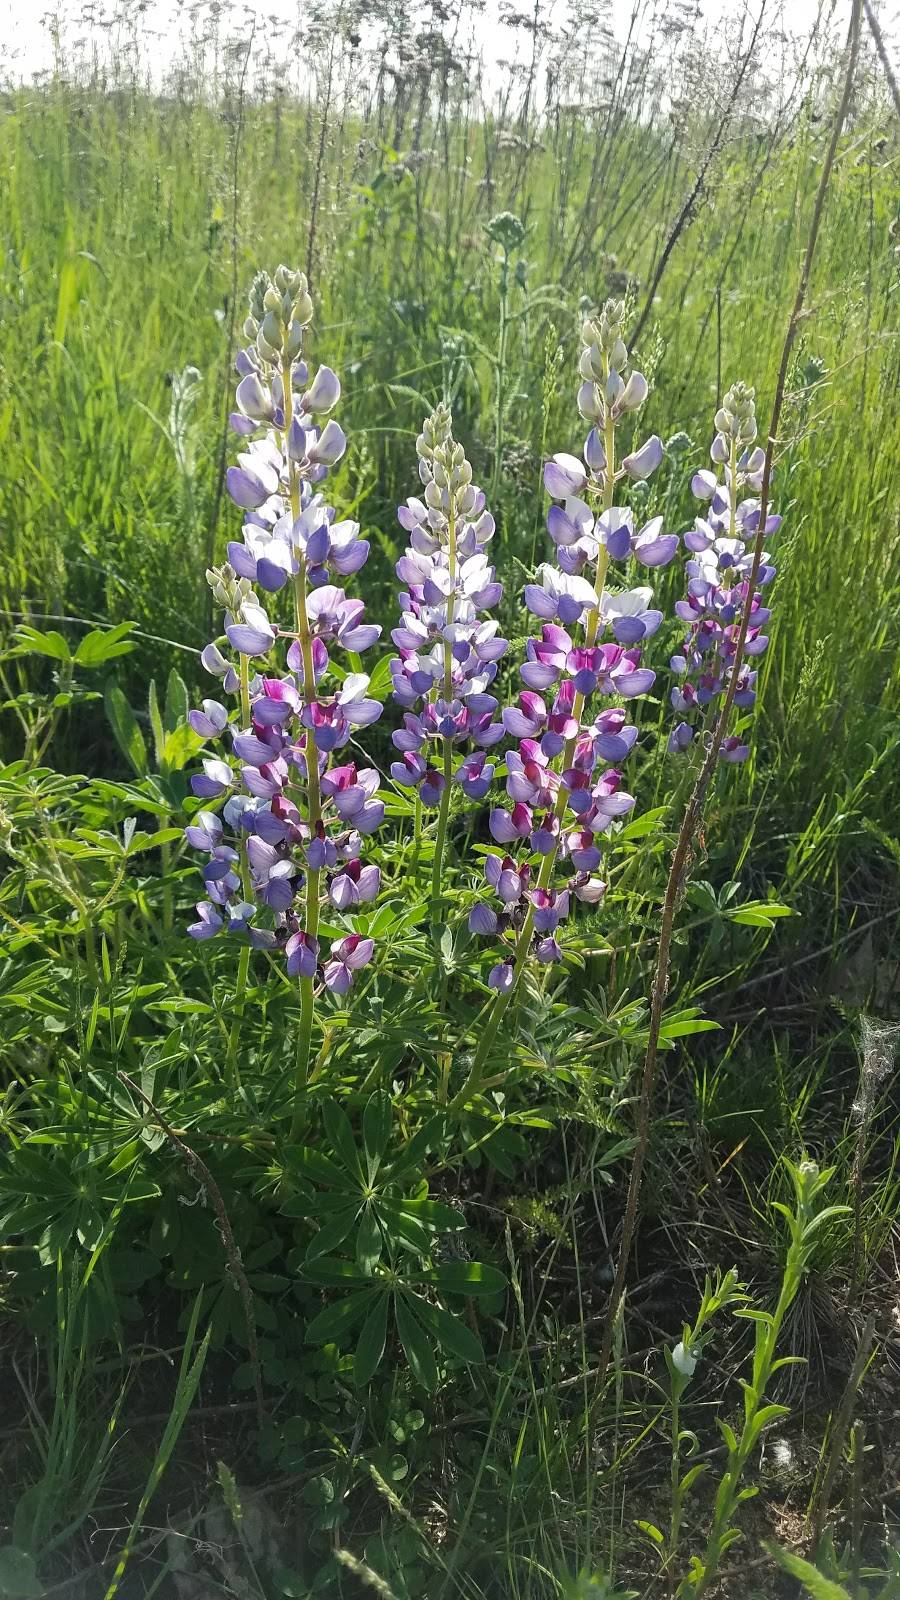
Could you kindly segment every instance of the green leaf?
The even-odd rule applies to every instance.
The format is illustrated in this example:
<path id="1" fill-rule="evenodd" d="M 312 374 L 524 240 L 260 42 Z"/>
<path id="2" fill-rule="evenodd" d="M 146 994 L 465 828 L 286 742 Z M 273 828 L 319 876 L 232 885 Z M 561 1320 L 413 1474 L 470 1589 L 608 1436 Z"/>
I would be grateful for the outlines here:
<path id="1" fill-rule="evenodd" d="M 204 742 L 186 722 L 173 731 L 165 734 L 160 763 L 161 768 L 165 773 L 179 772 L 195 757 Z"/>
<path id="2" fill-rule="evenodd" d="M 23 654 L 34 653 L 43 655 L 65 662 L 71 659 L 70 647 L 65 639 L 56 629 L 44 632 L 22 624 L 16 629 L 17 653 Z"/>
<path id="3" fill-rule="evenodd" d="M 187 721 L 190 708 L 190 702 L 186 684 L 173 667 L 168 674 L 163 722 L 166 733 L 172 733 Z"/>
<path id="4" fill-rule="evenodd" d="M 305 1257 L 306 1262 L 311 1262 L 336 1250 L 344 1243 L 355 1223 L 358 1215 L 358 1208 L 355 1204 L 342 1209 L 323 1224 L 308 1245 Z"/>
<path id="5" fill-rule="evenodd" d="M 372 1183 L 380 1165 L 389 1141 L 392 1122 L 392 1106 L 390 1098 L 385 1092 L 379 1091 L 370 1097 L 364 1109 L 362 1122 L 363 1142 L 366 1157 L 369 1182 Z"/>
<path id="6" fill-rule="evenodd" d="M 438 1384 L 438 1372 L 432 1349 L 426 1335 L 410 1309 L 404 1297 L 400 1296 L 396 1302 L 395 1311 L 398 1333 L 413 1376 L 430 1392 L 436 1389 Z"/>
<path id="7" fill-rule="evenodd" d="M 302 1276 L 309 1281 L 325 1287 L 358 1284 L 362 1285 L 370 1282 L 369 1278 L 359 1268 L 356 1263 L 336 1258 L 323 1257 L 309 1263 L 303 1263 Z"/>
<path id="8" fill-rule="evenodd" d="M 637 1520 L 634 1525 L 648 1536 L 656 1546 L 661 1547 L 665 1544 L 664 1536 L 660 1529 L 652 1523 L 642 1520 Z"/>
<path id="9" fill-rule="evenodd" d="M 323 1120 L 329 1143 L 341 1163 L 354 1178 L 363 1178 L 357 1150 L 351 1126 L 348 1118 L 335 1099 L 325 1101 L 323 1108 Z"/>
<path id="10" fill-rule="evenodd" d="M 139 778 L 145 776 L 148 770 L 147 751 L 136 718 L 122 690 L 111 678 L 106 684 L 104 691 L 104 702 L 107 715 L 119 748 Z"/>
<path id="11" fill-rule="evenodd" d="M 386 1339 L 389 1295 L 385 1293 L 378 1296 L 370 1310 L 360 1333 L 354 1360 L 354 1381 L 359 1388 L 363 1387 L 371 1380 L 381 1361 L 384 1351 Z"/>
<path id="12" fill-rule="evenodd" d="M 485 1357 L 480 1339 L 460 1318 L 446 1310 L 416 1297 L 416 1313 L 428 1332 L 441 1348 L 467 1363 L 478 1365 L 483 1364 Z"/>
<path id="13" fill-rule="evenodd" d="M 305 1338 L 307 1343 L 339 1343 L 365 1315 L 377 1290 L 368 1288 L 354 1292 L 333 1304 L 328 1305 L 313 1318 L 306 1328 Z"/>
<path id="14" fill-rule="evenodd" d="M 752 901 L 726 913 L 727 919 L 737 924 L 758 927 L 771 927 L 775 919 L 793 915 L 792 908 L 776 902 Z"/>
<path id="15" fill-rule="evenodd" d="M 151 678 L 148 693 L 148 706 L 151 728 L 153 733 L 155 760 L 157 768 L 162 768 L 164 764 L 165 732 L 159 707 L 155 680 Z"/>
<path id="16" fill-rule="evenodd" d="M 468 1297 L 487 1297 L 502 1293 L 506 1290 L 506 1279 L 503 1273 L 495 1268 L 478 1262 L 450 1262 L 437 1267 L 422 1270 L 410 1276 L 410 1282 L 432 1285 L 446 1293 L 462 1294 Z"/>
<path id="17" fill-rule="evenodd" d="M 363 1212 L 356 1239 L 356 1259 L 361 1271 L 368 1277 L 372 1277 L 381 1258 L 383 1242 L 381 1231 L 374 1211 L 368 1207 Z"/>
<path id="18" fill-rule="evenodd" d="M 815 1600 L 852 1600 L 850 1593 L 841 1585 L 827 1578 L 809 1561 L 768 1541 L 762 1541 L 764 1548 L 769 1556 L 787 1573 L 799 1581 Z"/>
<path id="19" fill-rule="evenodd" d="M 134 644 L 128 637 L 134 627 L 134 623 L 126 622 L 109 629 L 92 630 L 81 639 L 73 658 L 78 665 L 90 669 L 97 667 L 110 660 L 133 650 Z"/>
<path id="20" fill-rule="evenodd" d="M 45 1593 L 44 1586 L 38 1580 L 34 1558 L 26 1551 L 14 1545 L 0 1546 L 0 1595 L 5 1600 L 31 1600 L 31 1597 L 40 1597 Z"/>

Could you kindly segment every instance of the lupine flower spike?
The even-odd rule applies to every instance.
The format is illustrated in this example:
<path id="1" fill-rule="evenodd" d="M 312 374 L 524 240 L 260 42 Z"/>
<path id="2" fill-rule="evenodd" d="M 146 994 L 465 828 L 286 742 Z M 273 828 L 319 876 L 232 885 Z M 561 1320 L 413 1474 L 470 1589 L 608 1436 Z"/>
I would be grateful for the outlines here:
<path id="1" fill-rule="evenodd" d="M 423 806 L 439 808 L 433 872 L 433 898 L 439 897 L 452 783 L 470 799 L 481 800 L 488 792 L 495 770 L 487 754 L 504 735 L 496 697 L 489 691 L 508 642 L 499 636 L 498 621 L 485 615 L 503 596 L 485 549 L 494 532 L 495 522 L 486 508 L 484 492 L 472 482 L 472 470 L 461 445 L 453 440 L 450 411 L 443 404 L 426 420 L 416 444 L 424 498 L 410 498 L 397 514 L 411 541 L 395 570 L 407 589 L 401 595 L 402 619 L 391 635 L 399 655 L 390 662 L 394 700 L 404 709 L 403 724 L 392 736 L 398 756 L 390 768 L 394 782 L 417 790 Z"/>
<path id="2" fill-rule="evenodd" d="M 716 432 L 710 452 L 714 470 L 700 470 L 692 480 L 693 493 L 709 506 L 683 538 L 689 555 L 685 568 L 688 581 L 686 597 L 676 604 L 676 615 L 688 625 L 681 651 L 671 658 L 670 667 L 680 681 L 671 690 L 671 703 L 679 719 L 669 735 L 669 752 L 683 754 L 707 728 L 715 703 L 727 692 L 744 613 L 749 602 L 749 619 L 733 704 L 746 711 L 755 705 L 757 672 L 752 663 L 763 654 L 769 642 L 765 630 L 772 614 L 758 589 L 749 596 L 748 576 L 753 564 L 753 546 L 759 523 L 760 503 L 753 493 L 744 498 L 744 490 L 759 491 L 765 462 L 764 450 L 753 445 L 757 433 L 753 390 L 737 382 L 727 394 L 715 418 Z M 738 734 L 731 734 L 722 741 L 720 759 L 734 763 L 746 760 L 750 748 Z M 777 570 L 764 551 L 758 577 L 760 590 L 771 584 Z M 782 519 L 776 514 L 767 514 L 765 536 L 778 532 Z"/>
<path id="3" fill-rule="evenodd" d="M 207 758 L 191 783 L 195 794 L 219 808 L 199 811 L 186 837 L 208 860 L 203 870 L 207 895 L 189 932 L 200 940 L 224 931 L 238 934 L 252 946 L 284 951 L 288 973 L 301 981 L 301 1078 L 306 1073 L 315 981 L 342 995 L 372 954 L 372 941 L 349 935 L 322 953 L 318 937 L 320 905 L 325 896 L 337 911 L 349 911 L 378 894 L 379 871 L 360 860 L 364 837 L 380 825 L 384 811 L 375 770 L 331 762 L 356 728 L 376 721 L 382 705 L 367 694 L 368 677 L 352 672 L 328 688 L 330 653 L 335 646 L 359 653 L 376 641 L 382 630 L 363 621 L 363 603 L 348 598 L 337 581 L 361 569 L 369 552 L 355 522 L 338 520 L 321 492 L 322 483 L 347 446 L 338 423 L 322 420 L 340 399 L 340 380 L 323 365 L 311 380 L 302 352 L 313 309 L 304 275 L 281 266 L 271 281 L 263 272 L 254 280 L 244 332 L 249 344 L 237 356 L 238 381 L 232 427 L 247 445 L 225 478 L 230 496 L 245 513 L 241 540 L 228 544 L 228 562 L 207 574 L 215 597 L 225 610 L 224 637 L 203 650 L 203 663 L 237 704 L 233 712 L 212 698 L 191 714 L 191 724 L 206 740 L 228 740 L 228 752 Z M 270 620 L 268 598 L 285 589 L 292 594 L 292 617 Z M 285 645 L 284 666 L 271 658 Z"/>
<path id="4" fill-rule="evenodd" d="M 503 853 L 487 857 L 485 873 L 492 899 L 475 905 L 469 921 L 473 933 L 504 937 L 505 949 L 488 978 L 501 997 L 478 1050 L 465 1094 L 473 1088 L 506 1003 L 529 956 L 544 964 L 562 959 L 558 932 L 575 900 L 596 904 L 605 892 L 600 841 L 635 805 L 620 768 L 636 742 L 637 730 L 627 720 L 627 703 L 651 689 L 656 674 L 641 663 L 642 644 L 656 632 L 662 619 L 648 586 L 612 587 L 610 575 L 631 560 L 652 569 L 672 560 L 678 538 L 663 532 L 660 517 L 636 530 L 630 508 L 613 504 L 617 484 L 652 473 L 662 458 L 662 446 L 655 436 L 617 463 L 616 424 L 643 404 L 649 388 L 641 372 L 630 370 L 622 332 L 623 305 L 608 301 L 598 319 L 584 323 L 578 402 L 581 415 L 591 426 L 581 457 L 560 453 L 545 464 L 544 482 L 552 501 L 547 521 L 558 565 L 544 564 L 525 591 L 526 606 L 541 622 L 540 634 L 528 640 L 518 704 L 503 711 L 504 728 L 519 744 L 506 755 L 508 807 L 496 807 L 490 814 L 490 831 Z M 606 703 L 589 711 L 594 696 Z"/>

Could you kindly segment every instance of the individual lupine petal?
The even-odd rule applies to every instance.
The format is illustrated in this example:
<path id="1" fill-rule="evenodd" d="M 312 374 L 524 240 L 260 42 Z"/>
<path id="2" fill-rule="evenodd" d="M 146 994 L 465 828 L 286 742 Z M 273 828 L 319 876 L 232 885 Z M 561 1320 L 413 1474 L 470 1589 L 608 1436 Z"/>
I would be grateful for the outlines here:
<path id="1" fill-rule="evenodd" d="M 731 735 L 723 740 L 719 750 L 719 759 L 729 763 L 741 763 L 749 757 L 749 746 L 736 735 Z"/>
<path id="2" fill-rule="evenodd" d="M 691 489 L 696 498 L 704 500 L 710 500 L 719 488 L 717 474 L 707 469 L 702 469 L 693 476 L 691 483 Z"/>
<path id="3" fill-rule="evenodd" d="M 196 812 L 193 823 L 185 829 L 185 839 L 194 849 L 213 851 L 221 843 L 223 835 L 222 821 L 215 813 L 205 810 Z"/>
<path id="4" fill-rule="evenodd" d="M 275 465 L 263 453 L 252 448 L 238 457 L 240 465 L 229 467 L 226 472 L 226 490 L 238 506 L 244 509 L 257 509 L 279 490 L 279 475 Z"/>
<path id="5" fill-rule="evenodd" d="M 309 461 L 319 465 L 332 466 L 341 458 L 346 448 L 346 436 L 338 423 L 331 418 L 316 439 L 306 447 Z"/>
<path id="6" fill-rule="evenodd" d="M 567 849 L 573 865 L 579 873 L 592 873 L 599 867 L 601 860 L 601 852 L 595 841 L 593 833 L 587 828 L 568 833 L 566 840 Z"/>
<path id="7" fill-rule="evenodd" d="M 631 511 L 626 507 L 612 507 L 602 513 L 597 522 L 597 531 L 610 559 L 621 560 L 626 558 L 631 550 L 633 527 Z"/>
<path id="8" fill-rule="evenodd" d="M 315 976 L 318 964 L 319 948 L 319 941 L 305 932 L 299 931 L 289 937 L 285 945 L 285 953 L 287 960 L 287 972 L 289 977 L 311 978 Z"/>
<path id="9" fill-rule="evenodd" d="M 261 897 L 270 908 L 277 912 L 286 912 L 293 903 L 295 892 L 293 881 L 297 868 L 291 860 L 278 860 L 271 868 L 261 889 Z"/>
<path id="10" fill-rule="evenodd" d="M 606 883 L 599 879 L 590 877 L 586 874 L 580 874 L 573 880 L 572 889 L 576 897 L 584 903 L 593 905 L 599 903 L 605 895 L 607 887 Z"/>
<path id="11" fill-rule="evenodd" d="M 423 805 L 433 807 L 439 804 L 445 785 L 445 780 L 443 774 L 433 767 L 427 767 L 420 785 L 420 795 Z"/>
<path id="12" fill-rule="evenodd" d="M 484 751 L 477 751 L 466 756 L 454 773 L 454 780 L 459 783 L 467 797 L 473 800 L 482 800 L 489 791 L 495 769 L 493 765 L 486 762 L 486 755 Z"/>
<path id="13" fill-rule="evenodd" d="M 646 379 L 642 373 L 635 369 L 631 373 L 625 386 L 620 403 L 623 410 L 630 411 L 639 409 L 646 400 L 649 390 L 649 386 Z"/>
<path id="14" fill-rule="evenodd" d="M 530 840 L 531 846 L 534 851 L 542 855 L 550 855 L 556 848 L 560 830 L 559 819 L 548 810 L 531 831 Z"/>
<path id="15" fill-rule="evenodd" d="M 577 458 L 567 453 L 560 453 L 553 456 L 544 466 L 544 486 L 552 499 L 563 500 L 572 495 L 579 495 L 587 483 L 587 475 L 583 463 Z"/>
<path id="16" fill-rule="evenodd" d="M 238 689 L 240 682 L 238 674 L 214 643 L 209 643 L 203 650 L 200 657 L 202 665 L 211 675 L 222 678 L 225 692 L 232 693 Z"/>
<path id="17" fill-rule="evenodd" d="M 228 420 L 229 428 L 238 435 L 247 437 L 253 434 L 257 426 L 252 419 L 239 413 L 230 413 Z"/>
<path id="18" fill-rule="evenodd" d="M 358 858 L 353 858 L 332 878 L 328 888 L 329 899 L 338 910 L 344 910 L 373 899 L 377 894 L 380 883 L 380 871 L 377 866 L 363 867 Z"/>
<path id="19" fill-rule="evenodd" d="M 192 709 L 188 716 L 188 721 L 193 731 L 201 737 L 208 739 L 216 737 L 226 726 L 228 719 L 228 713 L 225 707 L 212 699 L 203 699 L 201 710 Z"/>
<path id="20" fill-rule="evenodd" d="M 538 940 L 534 947 L 534 954 L 539 961 L 546 964 L 563 960 L 563 951 L 555 938 L 551 935 Z"/>
<path id="21" fill-rule="evenodd" d="M 584 459 L 591 473 L 597 476 L 605 472 L 607 465 L 606 454 L 602 437 L 597 428 L 592 428 L 585 443 L 584 452 Z"/>
<path id="22" fill-rule="evenodd" d="M 514 979 L 514 969 L 511 963 L 500 963 L 491 968 L 487 981 L 490 988 L 502 993 L 509 991 L 512 987 Z"/>
<path id="23" fill-rule="evenodd" d="M 270 421 L 274 414 L 274 406 L 271 392 L 263 382 L 256 371 L 250 371 L 237 386 L 235 397 L 240 411 L 244 416 L 258 423 Z"/>
<path id="24" fill-rule="evenodd" d="M 502 712 L 502 720 L 505 731 L 513 738 L 537 738 L 547 723 L 547 710 L 544 700 L 536 693 L 527 690 L 520 693 L 517 707 L 505 707 Z"/>
<path id="25" fill-rule="evenodd" d="M 499 899 L 506 905 L 511 905 L 517 902 L 523 892 L 525 881 L 521 872 L 517 870 L 515 862 L 509 857 L 500 858 L 490 854 L 485 860 L 485 877 L 494 889 Z"/>
<path id="26" fill-rule="evenodd" d="M 354 974 L 370 961 L 374 952 L 374 941 L 357 935 L 352 935 L 333 943 L 331 949 L 331 959 L 324 965 L 324 984 L 333 992 L 341 995 L 347 992 L 353 983 Z"/>
<path id="27" fill-rule="evenodd" d="M 196 904 L 197 920 L 193 923 L 188 925 L 187 932 L 193 939 L 200 941 L 213 937 L 220 932 L 223 926 L 223 919 L 214 906 L 208 901 L 203 901 Z"/>
<path id="28" fill-rule="evenodd" d="M 476 935 L 489 936 L 497 933 L 498 921 L 496 914 L 490 906 L 483 902 L 478 902 L 469 913 L 468 922 L 469 931 Z"/>
<path id="29" fill-rule="evenodd" d="M 192 793 L 198 798 L 208 799 L 217 798 L 234 786 L 234 775 L 230 766 L 220 759 L 206 757 L 203 761 L 203 774 L 193 774 L 190 781 Z"/>
<path id="30" fill-rule="evenodd" d="M 656 567 L 668 564 L 674 556 L 678 547 L 678 536 L 661 534 L 662 517 L 656 517 L 646 524 L 633 541 L 633 553 L 640 562 L 649 567 Z"/>
<path id="31" fill-rule="evenodd" d="M 426 762 L 415 751 L 407 750 L 402 753 L 402 760 L 391 763 L 390 774 L 393 781 L 404 787 L 418 787 L 423 781 L 427 768 Z"/>
<path id="32" fill-rule="evenodd" d="M 626 712 L 620 708 L 612 708 L 599 714 L 593 726 L 594 737 L 594 752 L 597 759 L 615 763 L 625 759 L 637 741 L 638 731 L 636 726 L 626 724 Z"/>
<path id="33" fill-rule="evenodd" d="M 368 726 L 379 718 L 383 709 L 381 702 L 371 698 L 366 698 L 365 692 L 369 684 L 369 675 L 361 673 L 351 673 L 345 678 L 338 696 L 338 704 L 349 722 L 354 726 Z"/>
<path id="34" fill-rule="evenodd" d="M 326 413 L 334 409 L 340 398 L 341 392 L 341 384 L 335 372 L 330 367 L 320 366 L 312 383 L 301 399 L 301 408 L 315 414 Z"/>
<path id="35" fill-rule="evenodd" d="M 661 464 L 664 454 L 664 449 L 661 439 L 656 435 L 651 435 L 638 450 L 623 458 L 622 466 L 628 477 L 636 481 L 642 481 L 649 477 Z"/>
<path id="36" fill-rule="evenodd" d="M 246 599 L 242 604 L 239 621 L 227 619 L 225 631 L 230 643 L 240 654 L 248 656 L 265 655 L 271 648 L 276 638 L 276 630 L 272 627 L 264 610 L 257 604 Z"/>
<path id="37" fill-rule="evenodd" d="M 582 500 L 569 498 L 563 505 L 557 504 L 551 505 L 547 518 L 548 531 L 554 543 L 558 546 L 571 546 L 586 532 L 592 529 L 594 520 L 589 509 Z M 572 508 L 583 508 L 587 515 L 586 523 L 584 517 L 576 518 L 572 513 Z"/>
<path id="38" fill-rule="evenodd" d="M 532 827 L 532 819 L 530 809 L 524 803 L 516 803 L 510 812 L 502 808 L 492 809 L 489 819 L 489 830 L 493 838 L 499 843 L 509 843 L 528 836 Z"/>

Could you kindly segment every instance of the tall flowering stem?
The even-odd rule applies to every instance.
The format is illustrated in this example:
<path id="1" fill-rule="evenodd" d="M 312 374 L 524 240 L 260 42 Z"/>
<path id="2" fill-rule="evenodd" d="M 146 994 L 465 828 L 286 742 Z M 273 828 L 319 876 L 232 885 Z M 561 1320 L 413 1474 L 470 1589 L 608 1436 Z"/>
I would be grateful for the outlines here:
<path id="1" fill-rule="evenodd" d="M 495 770 L 486 753 L 504 737 L 503 723 L 495 718 L 499 702 L 490 690 L 508 642 L 499 636 L 497 621 L 486 615 L 503 597 L 485 549 L 496 528 L 462 446 L 453 439 L 450 410 L 442 404 L 426 419 L 416 444 L 423 498 L 412 497 L 398 511 L 399 521 L 411 540 L 395 570 L 406 587 L 401 596 L 402 619 L 391 635 L 399 654 L 390 663 L 394 700 L 404 709 L 403 724 L 392 736 L 398 755 L 390 770 L 396 784 L 416 791 L 417 805 L 438 810 L 431 881 L 432 921 L 435 937 L 440 933 L 443 877 L 453 784 L 470 800 L 479 801 L 488 793 Z"/>
<path id="2" fill-rule="evenodd" d="M 685 535 L 687 596 L 676 604 L 676 615 L 688 625 L 682 652 L 673 656 L 670 665 L 679 680 L 670 694 L 673 707 L 681 718 L 669 736 L 669 752 L 681 754 L 690 748 L 698 731 L 702 734 L 733 675 L 737 674 L 733 700 L 738 709 L 749 710 L 755 704 L 757 675 L 751 663 L 767 649 L 768 637 L 764 630 L 772 615 L 760 591 L 771 583 L 777 571 L 764 550 L 758 568 L 759 589 L 747 581 L 753 562 L 752 540 L 760 520 L 760 503 L 753 493 L 743 498 L 745 489 L 760 490 L 765 461 L 764 450 L 753 446 L 757 431 L 754 391 L 737 382 L 727 393 L 715 417 L 716 431 L 710 453 L 714 468 L 694 474 L 692 492 L 709 507 Z M 729 735 L 720 746 L 720 758 L 733 763 L 745 760 L 750 748 L 738 735 Z M 782 518 L 767 512 L 763 529 L 765 537 L 778 532 Z M 742 662 L 736 667 L 736 645 L 745 612 L 747 616 Z"/>
<path id="3" fill-rule="evenodd" d="M 643 1175 L 649 1147 L 652 1105 L 657 1073 L 659 1040 L 663 1010 L 668 992 L 670 953 L 677 905 L 689 868 L 694 841 L 701 823 L 706 794 L 726 737 L 737 690 L 747 634 L 751 624 L 751 608 L 744 607 L 736 638 L 731 672 L 701 767 L 683 815 L 671 861 L 662 910 L 655 971 L 652 985 L 648 1039 L 641 1079 L 634 1150 L 613 1285 L 605 1317 L 595 1383 L 596 1396 L 603 1394 L 636 1226 Z M 851 100 L 859 48 L 862 0 L 854 0 L 846 54 L 844 79 L 815 198 L 804 257 L 781 354 L 759 488 L 759 506 L 746 589 L 754 594 L 763 564 L 774 456 L 781 422 L 791 355 L 802 318 L 828 189 L 839 142 Z"/>
<path id="4" fill-rule="evenodd" d="M 248 445 L 225 475 L 228 493 L 245 514 L 241 540 L 229 543 L 227 563 L 207 573 L 214 598 L 225 610 L 224 637 L 203 650 L 203 664 L 237 703 L 234 710 L 211 698 L 190 715 L 193 728 L 209 741 L 230 738 L 230 754 L 208 757 L 192 780 L 194 794 L 211 805 L 195 815 L 187 840 L 208 857 L 203 870 L 207 893 L 188 932 L 198 940 L 229 932 L 242 942 L 235 991 L 239 1009 L 228 1040 L 227 1078 L 236 1083 L 239 1017 L 253 948 L 283 952 L 288 974 L 299 982 L 301 1000 L 295 1075 L 294 1130 L 302 1123 L 317 994 L 324 990 L 341 997 L 373 954 L 373 941 L 351 930 L 333 943 L 328 960 L 320 953 L 319 930 L 323 896 L 339 914 L 352 911 L 378 894 L 380 871 L 361 862 L 362 839 L 380 825 L 384 812 L 376 770 L 331 764 L 332 754 L 347 744 L 353 729 L 375 722 L 381 704 L 367 695 L 366 674 L 333 670 L 330 651 L 336 646 L 355 653 L 373 645 L 382 630 L 363 621 L 363 602 L 349 599 L 334 580 L 358 572 L 369 554 L 356 522 L 338 520 L 318 488 L 347 445 L 336 421 L 319 422 L 339 402 L 341 384 L 332 369 L 321 365 L 312 380 L 302 352 L 313 309 L 303 273 L 281 266 L 271 279 L 263 272 L 254 280 L 244 332 L 249 344 L 239 352 L 234 430 Z M 255 585 L 272 597 L 284 589 L 292 595 L 291 616 L 272 621 Z M 285 646 L 284 676 L 270 659 Z"/>
<path id="5" fill-rule="evenodd" d="M 643 480 L 660 463 L 663 447 L 655 436 L 617 463 L 616 424 L 643 405 L 649 386 L 640 371 L 631 370 L 622 334 L 623 304 L 609 301 L 597 320 L 584 323 L 578 408 L 591 427 L 581 459 L 563 454 L 548 461 L 543 481 L 554 503 L 548 513 L 548 530 L 557 550 L 558 567 L 544 565 L 524 592 L 528 609 L 542 621 L 541 637 L 529 640 L 518 705 L 503 711 L 504 728 L 520 745 L 507 754 L 507 790 L 513 810 L 497 809 L 491 813 L 491 834 L 502 846 L 525 848 L 540 861 L 488 856 L 485 875 L 502 908 L 479 903 L 469 917 L 472 932 L 504 938 L 506 956 L 491 971 L 489 983 L 498 992 L 465 1081 L 453 1102 L 459 1107 L 480 1090 L 492 1046 L 531 955 L 543 964 L 563 958 L 556 933 L 574 898 L 596 904 L 606 891 L 603 880 L 592 876 L 603 860 L 598 839 L 632 808 L 635 799 L 624 790 L 618 765 L 632 750 L 638 734 L 621 704 L 599 710 L 593 722 L 585 724 L 586 707 L 594 693 L 626 701 L 649 691 L 656 674 L 640 665 L 640 646 L 662 623 L 649 588 L 609 588 L 610 563 L 632 559 L 652 569 L 673 558 L 678 540 L 664 532 L 658 517 L 636 532 L 629 508 L 614 506 L 616 486 L 623 479 Z M 554 885 L 555 868 L 565 860 L 575 869 L 564 884 Z M 549 706 L 543 695 L 552 688 L 555 696 Z"/>

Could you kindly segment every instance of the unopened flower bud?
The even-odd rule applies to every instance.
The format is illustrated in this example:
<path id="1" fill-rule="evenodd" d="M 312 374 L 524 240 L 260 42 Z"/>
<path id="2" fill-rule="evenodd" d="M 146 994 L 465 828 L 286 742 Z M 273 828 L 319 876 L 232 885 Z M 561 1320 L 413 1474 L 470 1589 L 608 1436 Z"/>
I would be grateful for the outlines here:
<path id="1" fill-rule="evenodd" d="M 580 413 L 587 421 L 596 422 L 602 418 L 603 408 L 599 389 L 595 383 L 588 381 L 580 385 L 577 396 L 577 402 Z"/>
<path id="2" fill-rule="evenodd" d="M 642 406 L 648 395 L 649 387 L 646 379 L 641 372 L 633 370 L 625 387 L 621 402 L 623 409 L 627 411 L 637 410 Z"/>

